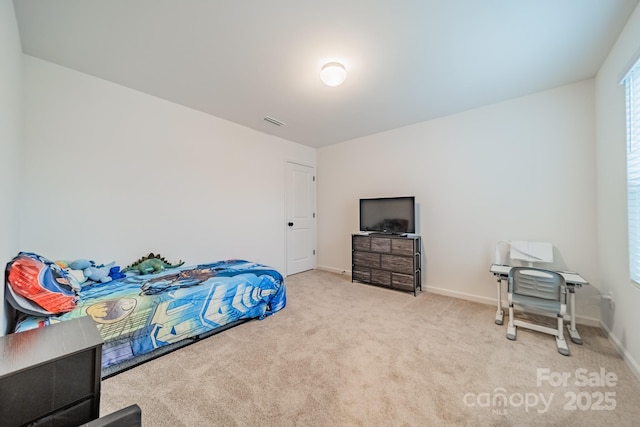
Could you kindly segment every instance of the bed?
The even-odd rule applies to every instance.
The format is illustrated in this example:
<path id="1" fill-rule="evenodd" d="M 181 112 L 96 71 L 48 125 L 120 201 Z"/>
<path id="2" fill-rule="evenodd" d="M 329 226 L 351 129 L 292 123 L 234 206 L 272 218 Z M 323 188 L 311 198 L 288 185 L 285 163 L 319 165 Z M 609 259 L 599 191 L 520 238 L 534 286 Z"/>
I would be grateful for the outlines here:
<path id="1" fill-rule="evenodd" d="M 16 332 L 84 316 L 91 316 L 104 340 L 101 375 L 105 378 L 170 351 L 252 319 L 263 319 L 284 308 L 286 304 L 286 292 L 283 276 L 271 267 L 244 260 L 225 260 L 204 264 L 167 269 L 155 274 L 130 275 L 114 280 L 85 284 L 76 289 L 70 283 L 69 276 L 54 264 L 37 254 L 21 253 L 7 266 L 6 285 L 8 302 L 18 311 Z M 37 274 L 40 282 L 49 282 L 52 289 L 45 289 L 47 298 L 65 296 L 64 304 L 73 304 L 73 308 L 65 313 L 45 315 L 38 309 L 48 305 L 48 300 L 35 298 L 30 302 L 20 294 L 22 282 L 32 281 L 36 270 L 32 269 L 32 274 L 17 276 L 20 265 L 16 261 L 22 255 L 28 263 L 41 262 Z M 47 273 L 52 280 L 45 280 Z"/>

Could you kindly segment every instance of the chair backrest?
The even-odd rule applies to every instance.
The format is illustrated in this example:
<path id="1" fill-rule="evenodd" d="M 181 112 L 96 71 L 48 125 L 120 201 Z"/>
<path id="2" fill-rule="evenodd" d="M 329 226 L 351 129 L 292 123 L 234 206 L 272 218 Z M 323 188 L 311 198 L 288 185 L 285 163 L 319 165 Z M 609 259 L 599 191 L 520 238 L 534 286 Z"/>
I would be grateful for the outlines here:
<path id="1" fill-rule="evenodd" d="M 519 295 L 535 297 L 543 299 L 560 301 L 563 290 L 565 286 L 565 280 L 563 276 L 556 272 L 543 269 L 528 267 L 513 267 L 509 273 L 509 291 Z"/>
<path id="2" fill-rule="evenodd" d="M 127 407 L 81 425 L 80 427 L 141 427 L 142 423 L 142 419 L 141 409 L 136 403 Z"/>

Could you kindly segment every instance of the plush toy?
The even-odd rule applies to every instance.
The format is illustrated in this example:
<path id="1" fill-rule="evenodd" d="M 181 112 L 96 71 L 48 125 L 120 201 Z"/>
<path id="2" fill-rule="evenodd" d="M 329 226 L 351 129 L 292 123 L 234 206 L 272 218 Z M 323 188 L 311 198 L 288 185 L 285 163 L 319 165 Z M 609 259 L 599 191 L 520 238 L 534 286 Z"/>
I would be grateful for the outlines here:
<path id="1" fill-rule="evenodd" d="M 68 262 L 63 260 L 59 260 L 54 263 L 64 270 L 70 275 L 74 277 L 77 284 L 80 285 L 86 281 L 86 278 L 83 272 L 83 269 L 74 269 L 70 267 Z"/>
<path id="2" fill-rule="evenodd" d="M 119 279 L 125 277 L 127 275 L 120 271 L 120 266 L 114 266 L 110 268 L 109 273 L 110 278 L 113 280 Z"/>
<path id="3" fill-rule="evenodd" d="M 111 267 L 115 266 L 115 262 L 112 262 L 106 265 L 96 266 L 90 266 L 84 269 L 83 272 L 87 279 L 96 282 L 100 282 L 105 283 L 111 281 L 112 277 L 109 275 Z"/>
<path id="4" fill-rule="evenodd" d="M 57 265 L 64 269 L 76 279 L 81 284 L 88 281 L 105 283 L 115 279 L 121 278 L 127 276 L 121 271 L 119 266 L 115 266 L 115 261 L 105 265 L 96 265 L 95 261 L 84 259 L 79 259 L 71 262 L 63 261 L 56 261 Z"/>
<path id="5" fill-rule="evenodd" d="M 95 266 L 95 262 L 90 260 L 83 259 L 79 259 L 68 263 L 68 268 L 70 268 L 74 270 L 84 270 L 90 267 L 94 267 Z"/>
<path id="6" fill-rule="evenodd" d="M 131 265 L 125 268 L 122 272 L 131 272 L 135 274 L 141 274 L 141 275 L 158 273 L 166 269 L 175 268 L 184 264 L 184 262 L 180 261 L 176 264 L 172 264 L 159 254 L 156 255 L 151 253 L 148 255 L 140 259 Z"/>
<path id="7" fill-rule="evenodd" d="M 61 268 L 65 269 L 69 269 L 70 268 L 67 261 L 62 260 L 58 260 L 54 262 Z"/>

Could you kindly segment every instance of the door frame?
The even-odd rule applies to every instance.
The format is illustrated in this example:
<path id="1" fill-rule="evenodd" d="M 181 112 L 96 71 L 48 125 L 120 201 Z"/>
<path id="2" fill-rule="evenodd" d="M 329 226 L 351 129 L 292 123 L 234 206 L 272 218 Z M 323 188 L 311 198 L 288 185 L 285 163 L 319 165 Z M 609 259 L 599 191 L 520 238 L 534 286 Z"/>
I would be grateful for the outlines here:
<path id="1" fill-rule="evenodd" d="M 312 269 L 317 269 L 317 169 L 315 164 L 294 160 L 285 160 L 284 176 L 285 174 L 284 214 L 283 221 L 282 221 L 284 232 L 284 263 L 285 277 L 293 273 L 288 272 L 289 266 L 289 250 L 288 227 L 286 224 L 288 221 L 288 212 L 289 192 L 290 186 L 288 170 L 289 165 L 298 165 L 311 168 L 314 177 L 313 184 L 313 192 L 312 199 L 314 215 L 312 224 L 313 228 L 312 234 L 314 251 L 313 264 Z"/>

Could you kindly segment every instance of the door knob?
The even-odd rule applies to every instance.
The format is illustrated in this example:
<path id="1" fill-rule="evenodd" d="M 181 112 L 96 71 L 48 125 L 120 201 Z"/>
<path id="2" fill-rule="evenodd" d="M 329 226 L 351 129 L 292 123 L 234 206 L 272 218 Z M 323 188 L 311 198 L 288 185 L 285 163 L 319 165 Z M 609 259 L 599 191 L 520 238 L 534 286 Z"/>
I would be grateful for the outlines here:
<path id="1" fill-rule="evenodd" d="M 295 224 L 292 222 L 288 222 L 288 226 L 291 227 Z"/>

